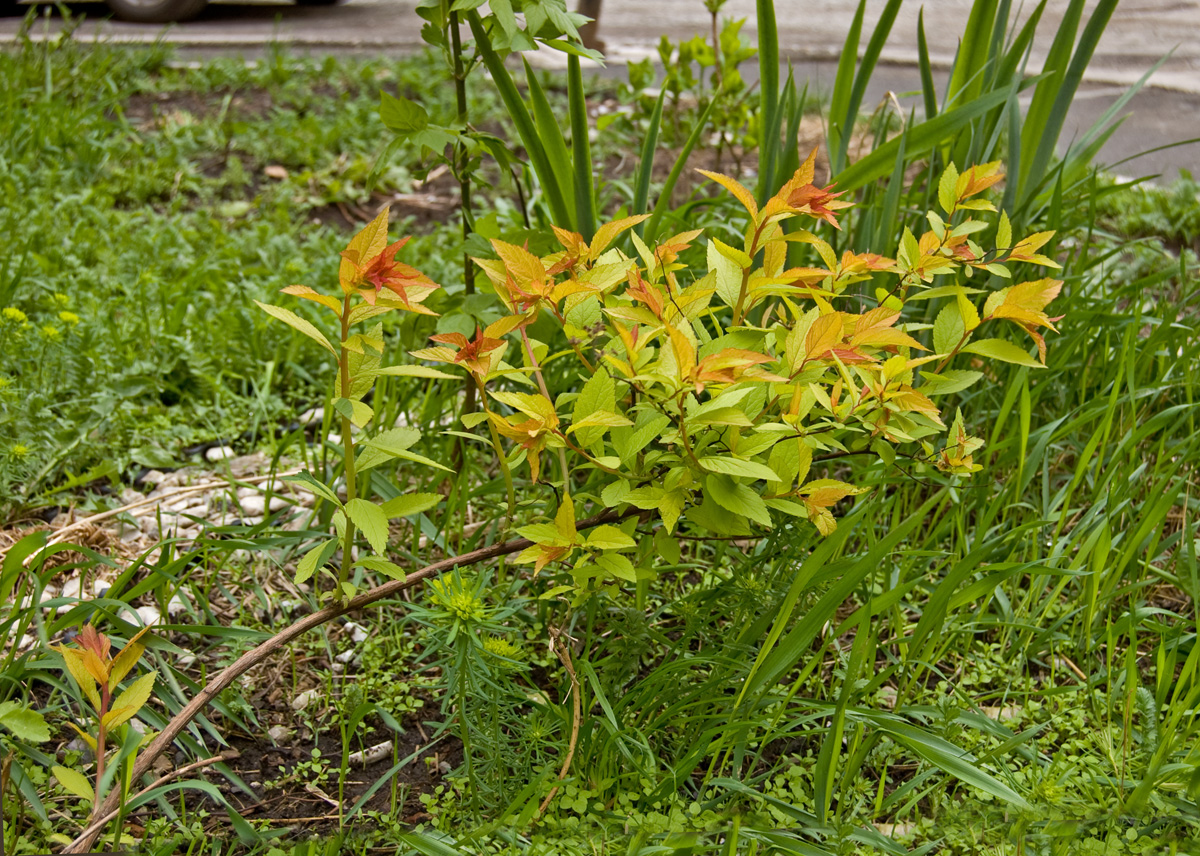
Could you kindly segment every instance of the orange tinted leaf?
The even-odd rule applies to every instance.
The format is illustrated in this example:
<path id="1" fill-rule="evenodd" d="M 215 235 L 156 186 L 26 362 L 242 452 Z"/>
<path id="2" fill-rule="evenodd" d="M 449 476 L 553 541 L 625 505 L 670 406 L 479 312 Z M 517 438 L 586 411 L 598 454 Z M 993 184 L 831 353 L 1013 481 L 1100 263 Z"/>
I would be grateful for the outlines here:
<path id="1" fill-rule="evenodd" d="M 805 348 L 808 360 L 819 359 L 823 357 L 836 345 L 842 341 L 844 334 L 844 314 L 840 312 L 834 312 L 818 317 L 809 329 L 805 341 Z"/>
<path id="2" fill-rule="evenodd" d="M 297 284 L 283 288 L 281 292 L 319 303 L 329 308 L 336 314 L 340 314 L 342 308 L 340 302 L 331 296 L 321 294 L 309 287 L 304 285 Z"/>
<path id="3" fill-rule="evenodd" d="M 543 280 L 546 275 L 546 270 L 540 259 L 524 248 L 495 239 L 491 243 L 510 274 L 521 284 L 525 285 Z"/>
<path id="4" fill-rule="evenodd" d="M 359 268 L 365 265 L 368 260 L 382 252 L 386 246 L 390 209 L 386 206 L 379 215 L 354 236 L 343 254 L 339 269 L 339 281 L 344 291 L 349 292 L 359 279 Z"/>
<path id="5" fill-rule="evenodd" d="M 725 187 L 743 206 L 749 213 L 752 218 L 757 218 L 758 212 L 758 207 L 751 193 L 732 177 L 719 173 L 700 169 L 696 171 Z"/>

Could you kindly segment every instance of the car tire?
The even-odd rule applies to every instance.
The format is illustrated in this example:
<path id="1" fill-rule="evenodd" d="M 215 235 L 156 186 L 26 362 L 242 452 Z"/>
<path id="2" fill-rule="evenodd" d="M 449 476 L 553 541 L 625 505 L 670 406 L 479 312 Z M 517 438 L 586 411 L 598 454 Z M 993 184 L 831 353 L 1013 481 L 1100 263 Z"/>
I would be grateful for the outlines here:
<path id="1" fill-rule="evenodd" d="M 187 21 L 197 16 L 207 6 L 207 0 L 105 0 L 117 19 L 138 23 L 163 23 Z"/>
<path id="2" fill-rule="evenodd" d="M 21 5 L 20 0 L 0 0 L 0 17 L 11 17 L 22 16 L 27 13 L 30 7 Z"/>
<path id="3" fill-rule="evenodd" d="M 342 0 L 296 0 L 296 4 L 300 6 L 329 6 L 336 5 L 344 1 Z"/>

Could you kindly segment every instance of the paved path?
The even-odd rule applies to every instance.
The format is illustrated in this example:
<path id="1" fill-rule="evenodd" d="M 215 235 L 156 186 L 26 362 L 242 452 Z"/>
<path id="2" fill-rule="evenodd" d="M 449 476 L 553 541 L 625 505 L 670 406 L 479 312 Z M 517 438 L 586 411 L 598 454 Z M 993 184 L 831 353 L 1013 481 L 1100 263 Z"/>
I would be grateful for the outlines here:
<path id="1" fill-rule="evenodd" d="M 1069 117 L 1068 130 L 1085 129 L 1130 84 L 1170 50 L 1172 55 L 1128 108 L 1132 115 L 1105 150 L 1104 159 L 1110 163 L 1166 143 L 1200 136 L 1200 0 L 1122 0 L 1106 30 Z M 251 4 L 217 1 L 195 21 L 166 29 L 166 37 L 186 54 L 255 53 L 271 41 L 283 42 L 300 51 L 408 53 L 421 47 L 414 0 L 351 0 L 338 7 L 299 7 L 272 0 Z M 603 0 L 600 30 L 611 65 L 652 55 L 662 33 L 678 40 L 709 29 L 708 19 L 701 0 Z M 876 76 L 877 87 L 867 95 L 877 101 L 885 91 L 908 92 L 919 86 L 915 72 L 917 11 L 923 7 L 930 52 L 935 64 L 946 65 L 952 60 L 971 5 L 970 0 L 909 0 L 901 11 L 883 53 L 884 65 Z M 820 83 L 830 81 L 854 12 L 854 0 L 775 0 L 781 49 L 801 73 Z M 1200 145 L 1194 144 L 1146 156 L 1119 169 L 1128 175 L 1161 172 L 1172 178 L 1180 168 L 1195 170 L 1200 166 Z M 83 25 L 78 36 L 102 35 L 117 40 L 146 43 L 162 37 L 162 27 L 98 20 Z M 1039 67 L 1067 5 L 1066 0 L 1049 0 L 1034 47 L 1033 66 Z M 748 18 L 745 35 L 753 40 L 754 0 L 728 0 L 721 14 Z M 0 19 L 0 43 L 11 40 L 20 23 L 18 18 Z M 884 0 L 867 0 L 867 28 L 875 22 L 884 5 Z M 72 11 L 103 15 L 104 7 L 95 4 L 72 4 Z M 52 16 L 34 29 L 52 35 L 60 23 Z"/>

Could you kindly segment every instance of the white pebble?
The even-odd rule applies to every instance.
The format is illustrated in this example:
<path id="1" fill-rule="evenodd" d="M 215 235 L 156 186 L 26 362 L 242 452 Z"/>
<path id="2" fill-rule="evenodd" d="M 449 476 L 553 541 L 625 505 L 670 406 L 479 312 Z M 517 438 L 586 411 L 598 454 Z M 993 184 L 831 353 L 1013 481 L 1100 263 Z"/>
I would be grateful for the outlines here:
<path id="1" fill-rule="evenodd" d="M 299 419 L 300 423 L 306 426 L 323 423 L 324 414 L 323 408 L 317 407 L 304 412 Z"/>
<path id="2" fill-rule="evenodd" d="M 349 664 L 355 657 L 358 653 L 353 649 L 349 649 L 349 650 L 342 652 L 335 656 L 336 662 L 343 664 Z"/>
<path id="3" fill-rule="evenodd" d="M 218 446 L 210 448 L 206 451 L 205 456 L 206 460 L 214 463 L 229 460 L 235 457 L 235 452 L 230 446 Z"/>
<path id="4" fill-rule="evenodd" d="M 240 503 L 241 509 L 244 516 L 260 516 L 264 514 L 266 506 L 265 498 L 260 495 L 255 495 L 247 497 L 241 498 Z"/>
<path id="5" fill-rule="evenodd" d="M 109 582 L 104 580 L 96 580 L 93 584 L 93 592 L 95 597 L 102 597 L 107 594 L 111 586 Z"/>
<path id="6" fill-rule="evenodd" d="M 316 689 L 310 689 L 299 694 L 291 701 L 291 706 L 293 710 L 298 712 L 303 710 L 308 707 L 310 703 L 319 698 L 320 692 Z"/>
<path id="7" fill-rule="evenodd" d="M 284 726 L 280 725 L 270 727 L 267 733 L 269 738 L 275 743 L 279 743 L 285 741 L 290 735 L 290 730 Z"/>
<path id="8" fill-rule="evenodd" d="M 364 642 L 368 638 L 369 634 L 365 628 L 354 622 L 347 622 L 345 626 L 350 632 L 352 641 L 356 643 Z"/>
<path id="9" fill-rule="evenodd" d="M 151 470 L 143 475 L 141 480 L 144 484 L 155 485 L 155 486 L 161 483 L 166 477 L 163 472 L 156 470 Z"/>
<path id="10" fill-rule="evenodd" d="M 143 625 L 148 627 L 153 625 L 161 619 L 161 614 L 155 606 L 151 605 L 144 605 L 135 610 Z"/>
<path id="11" fill-rule="evenodd" d="M 182 596 L 178 591 L 170 599 L 167 604 L 166 610 L 169 616 L 174 616 L 190 608 L 190 604 L 187 599 Z"/>

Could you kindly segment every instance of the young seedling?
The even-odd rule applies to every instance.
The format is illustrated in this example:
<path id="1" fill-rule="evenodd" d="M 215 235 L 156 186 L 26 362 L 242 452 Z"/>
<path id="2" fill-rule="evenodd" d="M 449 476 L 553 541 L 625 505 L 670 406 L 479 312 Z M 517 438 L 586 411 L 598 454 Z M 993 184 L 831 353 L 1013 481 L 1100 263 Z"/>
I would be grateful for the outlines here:
<path id="1" fill-rule="evenodd" d="M 340 416 L 345 495 L 344 501 L 333 487 L 307 472 L 292 479 L 336 507 L 333 519 L 337 537 L 324 540 L 309 550 L 297 566 L 296 583 L 305 582 L 330 563 L 340 544 L 342 552 L 334 589 L 323 596 L 348 602 L 357 591 L 349 576 L 352 567 L 361 567 L 401 580 L 405 572 L 387 558 L 388 520 L 419 513 L 437 505 L 442 497 L 428 492 L 399 496 L 385 503 L 375 503 L 361 494 L 359 476 L 369 469 L 392 459 L 408 460 L 451 472 L 449 468 L 408 450 L 422 437 L 416 428 L 401 427 L 380 431 L 357 448 L 353 430 L 367 428 L 376 415 L 365 400 L 380 375 L 454 379 L 451 375 L 423 366 L 381 366 L 384 345 L 382 323 L 376 323 L 365 332 L 351 332 L 356 327 L 394 310 L 435 316 L 423 303 L 439 287 L 417 269 L 395 259 L 408 238 L 389 244 L 387 238 L 389 210 L 385 209 L 350 241 L 339 267 L 340 299 L 303 285 L 291 285 L 282 292 L 322 305 L 336 317 L 339 330 L 337 349 L 317 327 L 286 308 L 256 302 L 260 308 L 309 337 L 337 359 L 337 378 L 333 408 Z M 362 533 L 371 548 L 371 556 L 354 559 L 356 534 Z"/>
<path id="2" fill-rule="evenodd" d="M 90 624 L 82 627 L 77 637 L 78 647 L 59 645 L 53 647 L 63 658 L 65 669 L 92 706 L 97 720 L 95 737 L 73 723 L 69 723 L 93 752 L 96 760 L 93 784 L 79 771 L 55 765 L 51 771 L 63 788 L 93 805 L 94 817 L 102 801 L 109 735 L 136 715 L 150 698 L 156 675 L 151 671 L 138 678 L 114 698 L 114 692 L 136 664 L 145 649 L 138 641 L 149 628 L 142 628 L 115 657 L 110 656 L 111 641 Z M 133 757 L 131 752 L 127 757 L 131 770 Z"/>

